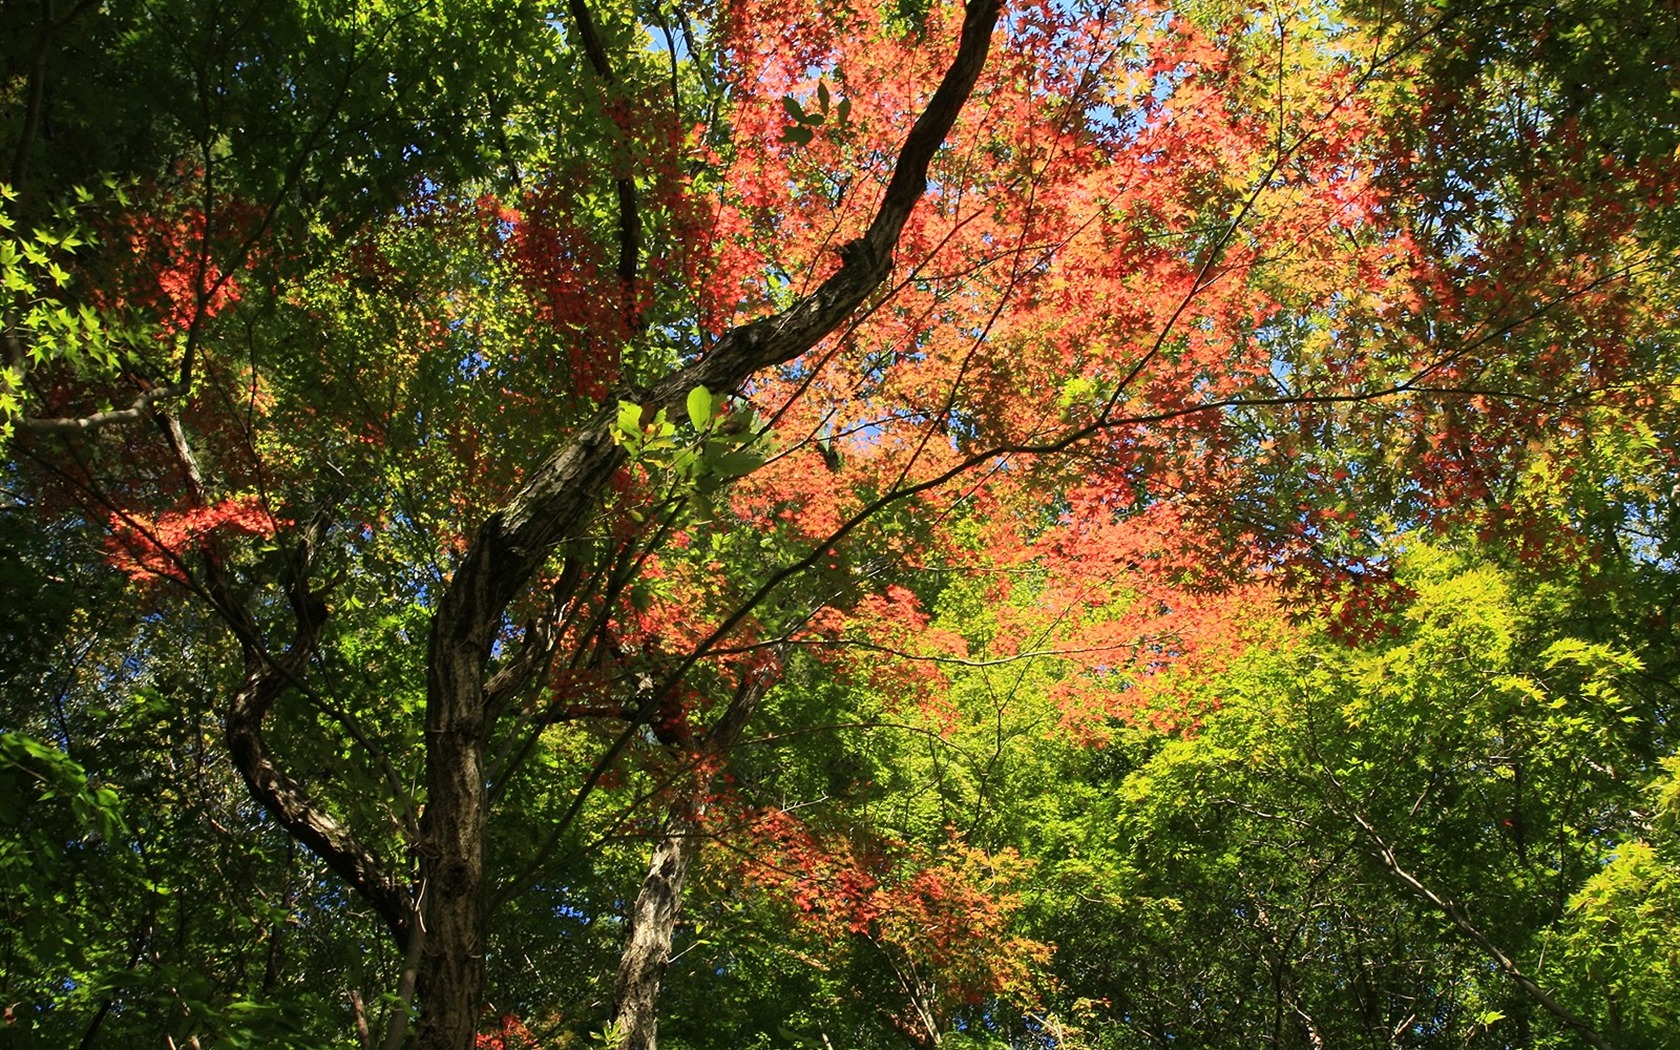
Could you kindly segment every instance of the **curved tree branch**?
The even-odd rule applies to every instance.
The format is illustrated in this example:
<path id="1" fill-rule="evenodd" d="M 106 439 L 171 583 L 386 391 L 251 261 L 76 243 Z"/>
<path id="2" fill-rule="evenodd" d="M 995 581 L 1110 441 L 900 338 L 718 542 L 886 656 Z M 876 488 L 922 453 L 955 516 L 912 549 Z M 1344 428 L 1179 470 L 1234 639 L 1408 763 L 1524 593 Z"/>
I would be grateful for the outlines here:
<path id="1" fill-rule="evenodd" d="M 209 536 L 203 540 L 208 596 L 241 643 L 245 677 L 226 707 L 224 731 L 232 761 L 254 799 L 296 839 L 311 849 L 377 910 L 405 952 L 412 938 L 415 909 L 404 886 L 352 832 L 315 803 L 303 786 L 279 767 L 266 743 L 263 725 L 274 704 L 287 689 L 299 684 L 305 668 L 317 651 L 327 612 L 324 602 L 307 585 L 311 562 L 328 517 L 323 509 L 301 532 L 294 550 L 287 594 L 298 628 L 285 652 L 276 658 L 263 643 L 261 629 L 231 585 L 221 554 Z M 201 506 L 208 505 L 206 481 L 178 420 L 172 414 L 162 418 L 163 428 L 184 475 L 193 500 Z"/>
<path id="2" fill-rule="evenodd" d="M 483 975 L 484 855 L 489 806 L 486 760 L 490 716 L 485 703 L 486 669 L 507 608 L 555 549 L 578 534 L 627 456 L 611 437 L 618 406 L 610 399 L 535 470 L 514 498 L 480 527 L 438 605 L 428 641 L 426 722 L 427 808 L 422 821 L 421 846 L 427 890 L 422 916 L 427 935 L 419 993 L 425 1007 L 418 1044 L 453 1050 L 471 1042 Z M 955 56 L 904 143 L 881 204 L 865 235 L 842 248 L 840 269 L 788 309 L 730 330 L 701 361 L 672 373 L 636 400 L 684 419 L 686 394 L 698 385 L 719 392 L 735 392 L 756 372 L 796 359 L 841 325 L 887 278 L 901 231 L 926 188 L 928 167 L 977 82 L 1001 11 L 1001 0 L 969 0 Z"/>
<path id="3" fill-rule="evenodd" d="M 245 680 L 227 707 L 225 733 L 233 762 L 253 797 L 295 838 L 311 849 L 377 910 L 400 947 L 406 950 L 412 931 L 413 909 L 406 889 L 350 831 L 318 806 L 303 787 L 276 764 L 264 737 L 263 724 L 276 699 L 290 686 L 293 678 L 306 660 L 316 640 L 318 628 L 294 640 L 286 653 L 274 660 L 253 647 L 245 646 Z"/>
<path id="4" fill-rule="evenodd" d="M 35 418 L 21 417 L 14 420 L 14 426 L 21 431 L 40 434 L 68 434 L 96 430 L 109 425 L 138 421 L 154 411 L 158 402 L 187 394 L 189 383 L 172 383 L 151 388 L 142 392 L 125 408 L 107 410 L 80 417 Z"/>
<path id="5" fill-rule="evenodd" d="M 900 232 L 926 189 L 928 167 L 973 88 L 986 59 L 1002 0 L 969 0 L 956 57 L 905 140 L 884 197 L 865 235 L 841 248 L 842 266 L 814 291 L 782 311 L 726 332 L 706 358 L 666 376 L 639 400 L 677 420 L 686 418 L 685 397 L 697 385 L 716 391 L 736 391 L 753 373 L 796 359 L 841 325 L 889 275 Z M 486 632 L 498 622 L 502 610 L 554 548 L 576 532 L 614 471 L 625 463 L 625 453 L 610 440 L 617 404 L 607 403 L 533 473 L 521 491 L 480 529 L 440 608 L 439 621 L 473 636 L 456 638 L 474 648 L 490 645 Z"/>

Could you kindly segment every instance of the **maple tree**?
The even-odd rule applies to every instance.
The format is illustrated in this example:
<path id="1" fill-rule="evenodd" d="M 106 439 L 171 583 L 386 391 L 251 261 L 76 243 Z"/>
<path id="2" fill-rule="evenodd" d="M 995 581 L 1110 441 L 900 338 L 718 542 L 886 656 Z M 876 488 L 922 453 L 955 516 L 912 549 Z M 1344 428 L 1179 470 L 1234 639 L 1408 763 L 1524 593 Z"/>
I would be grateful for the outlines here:
<path id="1" fill-rule="evenodd" d="M 1559 5 L 1543 15 L 1454 4 L 1230 5 L 739 3 L 692 9 L 571 2 L 555 13 L 531 5 L 82 5 L 8 12 L 4 328 L 8 514 L 73 537 L 20 555 L 17 594 L 74 578 L 113 618 L 54 613 L 100 661 L 76 693 L 9 704 L 4 727 L 61 744 L 8 747 L 6 760 L 109 840 L 123 834 L 75 755 L 168 725 L 214 745 L 239 781 L 197 759 L 181 809 L 199 823 L 141 859 L 68 857 L 144 887 L 129 949 L 77 960 L 100 988 L 154 987 L 172 1037 L 304 1043 L 338 1023 L 369 1046 L 529 1045 L 548 1024 L 650 1048 L 687 895 L 733 922 L 779 924 L 870 992 L 857 1024 L 931 1046 L 986 1027 L 988 1004 L 1038 1005 L 1059 938 L 1035 935 L 1030 807 L 997 769 L 1032 737 L 1092 755 L 1131 735 L 1213 747 L 1224 701 L 1207 687 L 1283 630 L 1259 610 L 1282 608 L 1348 646 L 1382 647 L 1423 607 L 1394 544 L 1413 529 L 1501 544 L 1525 564 L 1649 563 L 1671 555 L 1664 487 L 1673 474 L 1674 13 L 1659 4 Z M 255 897 L 257 941 L 204 933 L 237 960 L 204 968 L 148 950 L 171 852 L 200 837 L 228 854 L 223 917 Z M 287 922 L 306 909 L 321 980 L 278 1007 Z M 140 786 L 180 775 L 162 743 L 105 767 Z M 993 764 L 955 758 L 991 707 Z M 127 1003 L 115 991 L 94 1002 L 84 1044 Z M 871 758 L 830 737 L 897 739 Z M 69 72 L 89 52 L 111 56 L 94 77 Z"/>
<path id="2" fill-rule="evenodd" d="M 1664 697 L 1627 644 L 1640 632 L 1593 641 L 1556 635 L 1555 607 L 1502 571 L 1413 541 L 1400 572 L 1415 592 L 1398 636 L 1354 651 L 1322 634 L 1208 683 L 1224 700 L 1203 734 L 1150 747 L 1120 790 L 1128 799 L 1117 847 L 1122 874 L 1107 908 L 1157 912 L 1159 937 L 1188 941 L 1171 976 L 1206 987 L 1216 1007 L 1198 1017 L 1150 972 L 1152 949 L 1118 949 L 1102 981 L 1143 1030 L 1190 1032 L 1223 1044 L 1272 1036 L 1296 1043 L 1382 1041 L 1410 1032 L 1469 1045 L 1661 1045 L 1665 1031 L 1616 1004 L 1622 993 L 1603 984 L 1585 995 L 1577 960 L 1550 943 L 1580 936 L 1580 897 L 1613 858 L 1647 835 L 1636 798 L 1666 778 L 1648 749 L 1662 750 Z"/>

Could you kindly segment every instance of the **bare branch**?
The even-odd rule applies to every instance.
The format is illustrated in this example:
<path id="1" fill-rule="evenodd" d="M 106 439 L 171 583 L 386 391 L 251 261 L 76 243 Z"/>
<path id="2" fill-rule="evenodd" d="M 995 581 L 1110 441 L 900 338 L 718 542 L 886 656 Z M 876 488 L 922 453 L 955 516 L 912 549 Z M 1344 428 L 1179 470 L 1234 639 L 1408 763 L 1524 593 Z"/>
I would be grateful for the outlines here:
<path id="1" fill-rule="evenodd" d="M 615 176 L 615 190 L 619 212 L 619 258 L 617 273 L 624 286 L 626 320 L 634 327 L 639 326 L 635 302 L 634 285 L 639 266 L 640 236 L 641 226 L 633 177 L 626 172 Z M 609 92 L 618 86 L 619 80 L 612 68 L 587 4 L 584 0 L 568 0 L 568 11 L 576 25 L 578 35 L 589 63 L 595 74 Z M 615 116 L 621 131 L 629 132 Z"/>
<path id="2" fill-rule="evenodd" d="M 301 685 L 303 670 L 316 653 L 327 612 L 324 602 L 308 588 L 309 565 L 330 517 L 325 507 L 300 532 L 294 551 L 287 594 L 298 628 L 285 652 L 277 657 L 268 650 L 254 616 L 236 594 L 212 537 L 202 539 L 208 597 L 240 641 L 244 664 L 244 680 L 227 705 L 224 730 L 232 762 L 255 800 L 300 842 L 307 846 L 368 900 L 386 922 L 399 946 L 408 948 L 414 931 L 414 910 L 404 886 L 351 831 L 318 806 L 301 784 L 280 768 L 267 744 L 263 725 L 276 700 L 289 688 Z M 203 472 L 176 417 L 166 414 L 162 425 L 182 469 L 193 500 L 203 507 L 209 501 Z M 380 759 L 384 758 L 358 731 L 358 742 Z"/>
<path id="3" fill-rule="evenodd" d="M 158 402 L 185 395 L 188 391 L 188 383 L 172 383 L 145 390 L 126 408 L 107 410 L 80 417 L 20 418 L 14 421 L 14 426 L 21 431 L 42 434 L 65 434 L 87 432 L 114 424 L 135 422 L 153 413 Z"/>
<path id="4" fill-rule="evenodd" d="M 297 680 L 317 649 L 326 612 L 318 597 L 307 592 L 301 569 L 290 586 L 299 629 L 284 653 L 276 657 L 252 641 L 258 630 L 248 611 L 235 603 L 223 577 L 213 572 L 211 589 L 223 614 L 243 621 L 236 630 L 244 649 L 245 679 L 227 707 L 225 732 L 232 761 L 254 798 L 293 836 L 316 853 L 381 914 L 399 946 L 407 950 L 415 934 L 414 909 L 405 886 L 347 828 L 319 807 L 303 786 L 277 765 L 264 737 L 264 723 L 275 701 Z M 312 553 L 313 527 L 300 540 L 294 560 L 305 569 Z"/>

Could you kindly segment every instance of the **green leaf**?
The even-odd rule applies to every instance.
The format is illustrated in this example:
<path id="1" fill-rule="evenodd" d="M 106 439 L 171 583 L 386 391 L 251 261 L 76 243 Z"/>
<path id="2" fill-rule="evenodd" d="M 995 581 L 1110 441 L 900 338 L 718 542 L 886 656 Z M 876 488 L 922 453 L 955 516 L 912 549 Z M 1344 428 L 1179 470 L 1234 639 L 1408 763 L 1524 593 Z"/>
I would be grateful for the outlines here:
<path id="1" fill-rule="evenodd" d="M 697 430 L 706 427 L 712 417 L 713 403 L 713 398 L 709 390 L 703 386 L 696 386 L 687 395 L 687 409 L 690 420 Z"/>
<path id="2" fill-rule="evenodd" d="M 762 464 L 762 458 L 755 452 L 748 450 L 740 450 L 720 456 L 713 463 L 714 469 L 720 474 L 728 476 L 743 476 L 751 472 Z"/>

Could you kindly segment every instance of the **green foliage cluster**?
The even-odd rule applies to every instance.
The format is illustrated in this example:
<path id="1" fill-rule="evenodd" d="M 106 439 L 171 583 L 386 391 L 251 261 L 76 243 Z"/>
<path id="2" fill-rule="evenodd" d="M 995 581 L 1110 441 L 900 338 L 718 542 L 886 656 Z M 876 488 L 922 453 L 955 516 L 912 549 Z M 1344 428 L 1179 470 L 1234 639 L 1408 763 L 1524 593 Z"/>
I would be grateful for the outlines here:
<path id="1" fill-rule="evenodd" d="M 1143 951 L 1115 951 L 1102 989 L 1136 1025 L 1136 1036 L 1121 1028 L 1115 1045 L 1142 1045 L 1176 1032 L 1208 1045 L 1237 1046 L 1268 1038 L 1331 1045 L 1575 1045 L 1575 1034 L 1535 1006 L 1440 903 L 1448 903 L 1538 982 L 1586 991 L 1569 1004 L 1617 1046 L 1660 1046 L 1667 1030 L 1636 1021 L 1603 985 L 1583 978 L 1582 959 L 1558 946 L 1579 944 L 1589 918 L 1578 895 L 1629 852 L 1643 854 L 1639 801 L 1665 773 L 1657 760 L 1671 698 L 1648 687 L 1626 637 L 1610 642 L 1558 636 L 1554 610 L 1513 588 L 1506 573 L 1413 543 L 1401 557 L 1402 576 L 1418 593 L 1398 639 L 1355 650 L 1322 636 L 1244 660 L 1215 685 L 1222 704 L 1199 734 L 1156 747 L 1122 782 L 1109 843 L 1128 890 L 1114 906 L 1116 926 L 1155 928 Z M 1627 918 L 1673 901 L 1629 900 Z M 1175 969 L 1152 970 L 1170 955 Z"/>
<path id="2" fill-rule="evenodd" d="M 656 475 L 656 482 L 674 497 L 695 497 L 706 503 L 730 480 L 746 475 L 763 463 L 765 439 L 751 409 L 740 405 L 731 410 L 728 398 L 698 386 L 689 391 L 685 401 L 690 437 L 682 436 L 663 408 L 650 414 L 642 404 L 621 400 L 612 431 L 612 440 L 625 449 L 631 460 Z"/>
<path id="3" fill-rule="evenodd" d="M 17 191 L 0 181 L 0 346 L 5 354 L 0 366 L 0 444 L 10 435 L 15 417 L 22 415 L 26 393 L 25 380 L 28 370 L 60 362 L 82 377 L 113 374 L 123 356 L 119 341 L 112 338 L 108 326 L 87 302 L 77 302 L 65 294 L 73 280 L 61 261 L 87 245 L 87 231 L 76 223 L 74 216 L 60 216 L 58 224 L 21 230 L 10 212 L 18 198 Z M 88 191 L 77 190 L 78 202 L 86 206 L 93 198 Z"/>
<path id="4" fill-rule="evenodd" d="M 1644 651 L 1665 649 L 1668 637 L 1581 614 L 1579 594 L 1413 538 L 1394 551 L 1399 577 L 1417 592 L 1397 637 L 1353 649 L 1317 625 L 1281 625 L 1223 675 L 1194 685 L 1216 703 L 1198 730 L 1166 737 L 1149 728 L 1122 728 L 1097 751 L 1055 734 L 1055 660 L 1017 668 L 953 669 L 948 696 L 956 714 L 907 711 L 880 695 L 838 698 L 811 684 L 814 701 L 838 720 L 829 743 L 767 760 L 758 776 L 812 822 L 836 820 L 834 832 L 934 842 L 954 833 L 989 849 L 1016 848 L 1032 865 L 1015 929 L 1056 947 L 1031 993 L 949 1018 L 958 1045 L 1140 1047 L 1176 1041 L 1198 1046 L 1576 1046 L 1579 1035 L 1524 993 L 1475 937 L 1484 938 L 1616 1047 L 1662 1048 L 1675 1031 L 1668 985 L 1677 897 L 1670 682 L 1649 675 Z M 683 1023 L 690 1001 L 702 1020 L 727 1003 L 725 1032 L 764 1031 L 760 1046 L 785 1045 L 771 1018 L 798 1018 L 792 1029 L 838 1045 L 897 1046 L 888 1023 L 895 982 L 851 957 L 782 947 L 777 919 L 727 885 L 709 888 L 705 920 L 743 933 L 696 939 L 672 983 L 674 1037 L 682 1046 L 725 1046 L 722 1034 Z M 989 614 L 960 582 L 943 591 L 940 603 L 983 652 Z M 777 717 L 786 727 L 809 724 L 796 706 Z M 1621 595 L 1648 609 L 1658 593 Z M 781 997 L 793 988 L 801 1007 L 790 1015 Z M 802 689 L 790 686 L 779 705 L 797 704 Z"/>

